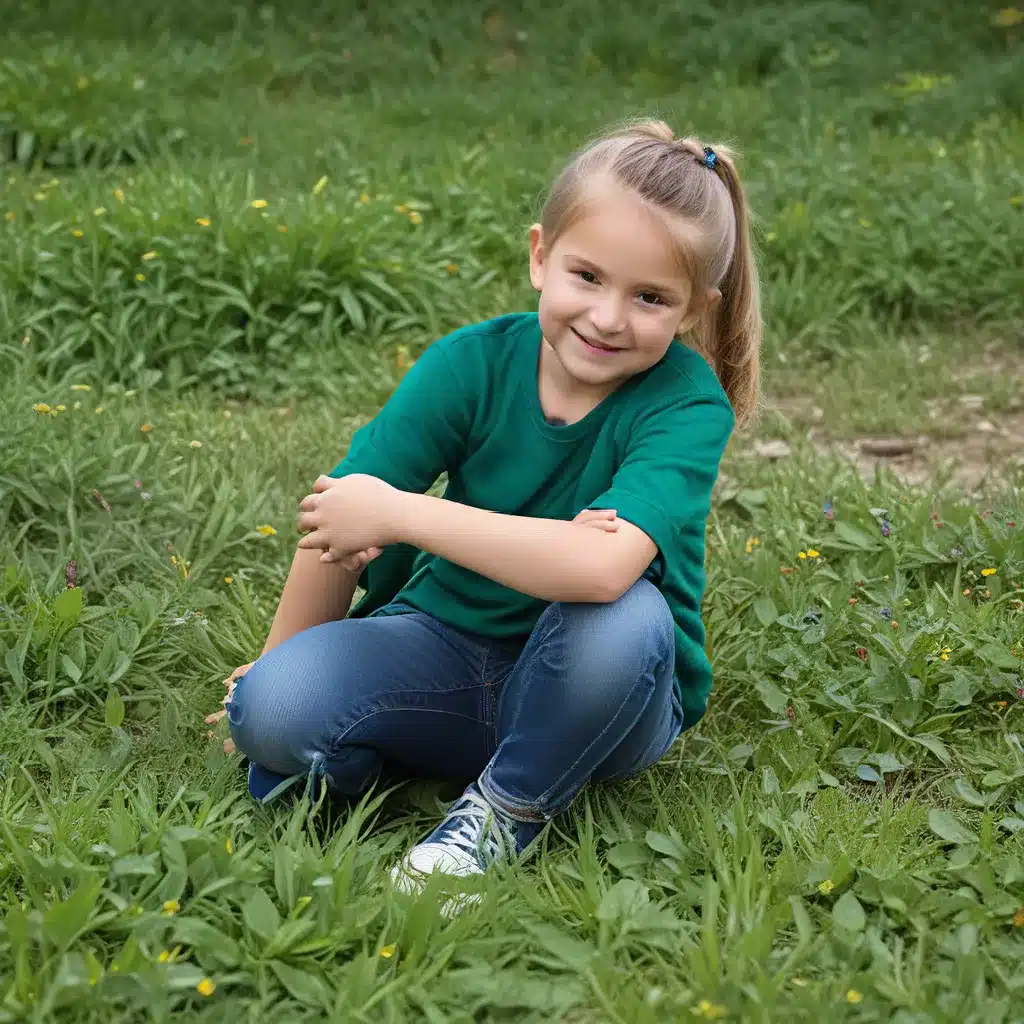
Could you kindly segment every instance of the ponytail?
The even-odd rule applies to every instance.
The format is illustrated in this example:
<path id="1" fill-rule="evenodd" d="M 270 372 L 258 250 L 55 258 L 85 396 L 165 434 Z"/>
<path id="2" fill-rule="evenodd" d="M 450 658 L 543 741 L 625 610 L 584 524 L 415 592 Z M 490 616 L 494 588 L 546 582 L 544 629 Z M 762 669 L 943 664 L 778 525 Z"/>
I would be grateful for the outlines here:
<path id="1" fill-rule="evenodd" d="M 730 154 L 715 148 L 717 160 L 715 171 L 728 189 L 735 220 L 735 242 L 727 270 L 718 286 L 722 295 L 720 302 L 704 317 L 694 330 L 696 345 L 715 370 L 733 407 L 738 426 L 746 426 L 757 416 L 760 400 L 760 353 L 763 331 L 760 309 L 759 281 L 750 238 L 750 217 L 745 193 Z"/>

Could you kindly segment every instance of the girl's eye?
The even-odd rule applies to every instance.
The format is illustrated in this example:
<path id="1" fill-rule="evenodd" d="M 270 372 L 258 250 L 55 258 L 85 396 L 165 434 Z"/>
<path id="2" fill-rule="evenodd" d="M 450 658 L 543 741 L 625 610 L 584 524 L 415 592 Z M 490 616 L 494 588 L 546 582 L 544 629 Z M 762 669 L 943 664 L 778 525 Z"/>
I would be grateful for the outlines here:
<path id="1" fill-rule="evenodd" d="M 597 283 L 597 278 L 591 271 L 585 270 L 581 270 L 576 272 L 581 279 L 587 283 L 592 284 Z"/>
<path id="2" fill-rule="evenodd" d="M 651 292 L 643 292 L 638 294 L 640 298 L 645 304 L 655 305 L 662 304 L 663 301 L 657 293 Z"/>

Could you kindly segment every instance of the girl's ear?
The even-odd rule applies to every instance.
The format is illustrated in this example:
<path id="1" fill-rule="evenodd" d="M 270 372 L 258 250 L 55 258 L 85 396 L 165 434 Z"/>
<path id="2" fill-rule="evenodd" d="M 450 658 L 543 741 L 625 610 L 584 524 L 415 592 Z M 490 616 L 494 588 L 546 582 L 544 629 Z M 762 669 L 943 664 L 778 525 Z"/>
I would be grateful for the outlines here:
<path id="1" fill-rule="evenodd" d="M 688 311 L 681 321 L 676 334 L 681 337 L 690 331 L 699 320 L 707 313 L 716 307 L 723 297 L 720 290 L 716 288 L 709 288 L 702 296 L 691 299 Z"/>
<path id="2" fill-rule="evenodd" d="M 529 230 L 530 268 L 529 266 L 531 285 L 538 291 L 542 291 L 546 267 L 546 255 L 543 244 L 543 232 L 540 224 L 533 224 Z"/>

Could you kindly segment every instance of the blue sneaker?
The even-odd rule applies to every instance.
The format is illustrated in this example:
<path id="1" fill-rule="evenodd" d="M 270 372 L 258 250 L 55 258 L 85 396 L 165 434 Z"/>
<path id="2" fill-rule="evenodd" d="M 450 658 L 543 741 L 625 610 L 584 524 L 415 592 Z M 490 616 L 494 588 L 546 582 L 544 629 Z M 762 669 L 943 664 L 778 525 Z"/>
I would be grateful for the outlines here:
<path id="1" fill-rule="evenodd" d="M 422 887 L 431 873 L 438 872 L 448 876 L 467 877 L 483 873 L 492 867 L 516 862 L 542 830 L 545 822 L 522 822 L 493 807 L 473 783 L 451 807 L 442 823 L 420 843 L 415 846 L 392 871 L 391 878 L 395 887 L 404 892 L 414 892 Z"/>

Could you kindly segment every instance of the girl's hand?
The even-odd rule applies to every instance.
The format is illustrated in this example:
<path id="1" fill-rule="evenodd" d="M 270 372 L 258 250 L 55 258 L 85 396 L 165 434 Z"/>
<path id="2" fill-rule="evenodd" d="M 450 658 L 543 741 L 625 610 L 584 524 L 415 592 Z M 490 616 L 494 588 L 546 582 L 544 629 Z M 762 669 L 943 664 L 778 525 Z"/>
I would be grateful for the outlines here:
<path id="1" fill-rule="evenodd" d="M 251 668 L 253 663 L 249 663 L 238 667 L 223 681 L 227 692 L 221 703 L 225 705 L 230 701 L 238 678 L 248 672 Z M 207 715 L 204 720 L 207 725 L 214 725 L 226 716 L 226 706 L 223 706 L 220 710 Z M 223 741 L 224 752 L 228 754 L 235 752 L 235 745 L 232 739 L 228 738 Z M 211 738 L 215 738 L 215 734 L 209 730 L 207 735 Z"/>
<path id="2" fill-rule="evenodd" d="M 400 506 L 404 493 L 379 479 L 368 475 L 355 474 L 341 479 L 320 476 L 314 486 L 314 491 L 300 502 L 299 531 L 305 533 L 297 547 L 322 550 L 321 561 L 341 561 L 351 571 L 360 571 L 366 563 L 379 555 L 382 548 L 401 539 L 397 536 Z"/>
<path id="3" fill-rule="evenodd" d="M 573 523 L 597 528 L 607 532 L 616 532 L 619 528 L 619 522 L 616 516 L 616 510 L 608 509 L 584 509 L 574 518 Z"/>

